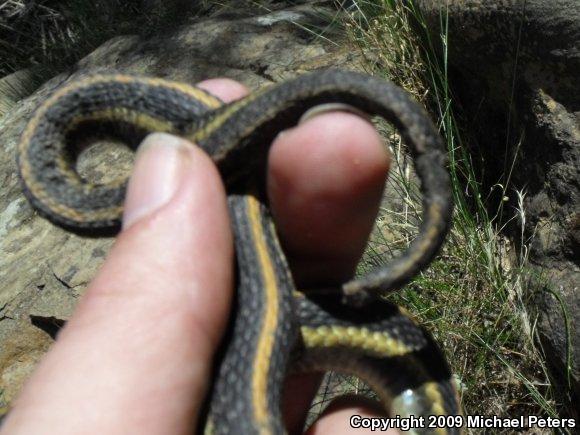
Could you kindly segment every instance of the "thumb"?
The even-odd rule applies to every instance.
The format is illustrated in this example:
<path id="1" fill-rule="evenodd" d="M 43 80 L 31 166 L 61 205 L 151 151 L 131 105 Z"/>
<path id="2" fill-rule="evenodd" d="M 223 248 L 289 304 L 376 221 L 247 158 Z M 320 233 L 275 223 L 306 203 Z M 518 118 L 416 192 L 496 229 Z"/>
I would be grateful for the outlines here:
<path id="1" fill-rule="evenodd" d="M 216 168 L 204 153 L 183 140 L 166 134 L 153 134 L 146 139 L 139 150 L 127 195 L 123 229 L 101 270 L 88 289 L 74 314 L 24 389 L 3 429 L 8 433 L 19 433 L 102 434 L 140 433 L 145 434 L 190 433 L 211 378 L 212 357 L 224 330 L 232 292 L 233 247 L 225 194 Z"/>

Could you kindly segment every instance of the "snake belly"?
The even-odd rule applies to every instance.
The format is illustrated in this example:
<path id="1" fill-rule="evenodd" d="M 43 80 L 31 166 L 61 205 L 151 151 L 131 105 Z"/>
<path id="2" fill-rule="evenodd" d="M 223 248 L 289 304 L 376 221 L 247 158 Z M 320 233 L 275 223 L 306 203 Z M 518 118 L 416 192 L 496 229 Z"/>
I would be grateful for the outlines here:
<path id="1" fill-rule="evenodd" d="M 131 130 L 130 145 L 137 144 L 147 133 L 163 131 L 185 137 L 203 148 L 215 162 L 226 186 L 236 241 L 239 282 L 232 336 L 226 341 L 223 362 L 216 372 L 205 429 L 208 433 L 274 434 L 284 432 L 279 409 L 279 398 L 292 344 L 295 367 L 301 370 L 327 370 L 341 367 L 369 382 L 383 402 L 387 413 L 405 415 L 460 415 L 460 406 L 447 364 L 431 338 L 397 308 L 376 298 L 402 286 L 429 264 L 441 246 L 450 225 L 452 210 L 451 191 L 443 144 L 426 114 L 405 92 L 389 82 L 352 72 L 329 70 L 312 73 L 253 94 L 225 106 L 219 99 L 195 87 L 170 81 L 117 74 L 93 76 L 61 87 L 39 108 L 27 126 L 18 147 L 18 165 L 25 195 L 41 214 L 58 225 L 83 234 L 119 230 L 127 179 L 96 185 L 83 180 L 75 170 L 75 135 L 96 125 L 107 127 L 128 126 Z M 314 292 L 296 292 L 268 213 L 264 189 L 268 149 L 278 132 L 296 125 L 307 110 L 325 103 L 344 103 L 370 115 L 382 117 L 398 128 L 413 158 L 423 197 L 423 215 L 419 233 L 407 249 L 390 263 L 337 288 L 318 289 Z M 402 373 L 395 382 L 391 370 Z M 252 333 L 243 326 L 253 322 Z M 232 368 L 239 368 L 234 380 Z M 431 431 L 445 433 L 445 428 Z"/>

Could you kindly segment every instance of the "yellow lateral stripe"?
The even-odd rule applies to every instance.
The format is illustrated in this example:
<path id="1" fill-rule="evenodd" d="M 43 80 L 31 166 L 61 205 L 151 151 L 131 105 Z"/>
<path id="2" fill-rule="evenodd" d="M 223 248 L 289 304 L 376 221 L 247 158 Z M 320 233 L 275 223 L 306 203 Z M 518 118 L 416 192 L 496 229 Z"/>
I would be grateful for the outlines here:
<path id="1" fill-rule="evenodd" d="M 252 395 L 255 421 L 261 426 L 260 432 L 268 433 L 266 425 L 268 420 L 267 382 L 277 325 L 278 313 L 278 291 L 274 266 L 269 255 L 265 238 L 261 230 L 262 226 L 258 201 L 253 197 L 248 197 L 247 201 L 248 215 L 254 243 L 254 248 L 258 256 L 260 266 L 259 271 L 262 276 L 264 290 L 266 298 L 261 328 L 253 367 L 252 388 Z"/>
<path id="2" fill-rule="evenodd" d="M 66 129 L 65 134 L 75 129 L 79 123 L 90 121 L 117 121 L 121 120 L 133 125 L 152 131 L 156 131 L 169 132 L 174 130 L 173 124 L 169 121 L 151 116 L 140 112 L 122 107 L 112 107 L 98 111 L 94 111 L 89 114 L 80 114 L 72 119 Z"/>
<path id="3" fill-rule="evenodd" d="M 82 222 L 94 220 L 108 219 L 114 216 L 120 216 L 123 207 L 117 205 L 113 207 L 90 211 L 83 211 L 71 208 L 54 200 L 41 184 L 35 181 L 31 175 L 32 171 L 25 151 L 21 156 L 21 162 L 22 174 L 28 188 L 34 197 L 38 198 L 48 208 L 55 213 L 75 221 Z M 116 120 L 121 119 L 152 131 L 170 132 L 174 129 L 170 122 L 141 113 L 122 108 L 111 108 L 95 112 L 89 115 L 80 115 L 72 120 L 68 128 L 69 131 L 82 122 L 100 120 Z M 79 177 L 62 157 L 57 160 L 57 164 L 62 175 L 67 177 L 72 181 Z M 107 184 L 110 189 L 119 188 L 127 179 L 120 179 Z"/>
<path id="4" fill-rule="evenodd" d="M 256 98 L 255 94 L 251 94 L 239 101 L 233 103 L 211 119 L 209 122 L 200 129 L 195 131 L 191 134 L 184 136 L 192 142 L 197 142 L 206 138 L 222 126 L 222 125 L 231 115 L 239 110 L 239 108 L 245 106 Z"/>
<path id="5" fill-rule="evenodd" d="M 231 116 L 242 108 L 249 105 L 264 93 L 268 88 L 254 92 L 230 104 L 220 113 L 215 116 L 205 125 L 200 129 L 184 136 L 192 142 L 197 142 L 205 139 L 222 126 Z M 215 155 L 213 160 L 220 160 L 224 155 Z M 249 123 L 247 127 L 253 128 L 255 126 Z"/>
<path id="6" fill-rule="evenodd" d="M 434 382 L 426 382 L 421 388 L 429 399 L 433 405 L 431 410 L 433 415 L 448 415 L 444 408 L 444 404 L 443 397 L 440 390 L 438 383 Z"/>
<path id="7" fill-rule="evenodd" d="M 190 96 L 195 99 L 198 100 L 212 108 L 220 107 L 223 103 L 216 97 L 196 87 L 180 82 L 176 82 L 158 78 L 152 78 L 138 77 L 122 74 L 96 75 L 64 86 L 60 88 L 50 97 L 46 101 L 47 107 L 56 100 L 60 98 L 64 95 L 72 91 L 100 83 L 114 82 L 127 84 L 136 83 L 142 84 L 147 86 L 167 88 L 177 91 Z"/>
<path id="8" fill-rule="evenodd" d="M 389 357 L 405 355 L 412 352 L 417 349 L 410 348 L 401 341 L 393 337 L 387 331 L 371 331 L 365 328 L 336 326 L 322 326 L 315 328 L 302 326 L 301 331 L 305 346 L 309 348 L 322 347 L 331 348 L 339 346 L 343 346 L 351 348 L 358 348 L 379 357 Z"/>
<path id="9" fill-rule="evenodd" d="M 174 127 L 171 122 L 136 111 L 127 109 L 122 107 L 113 107 L 93 112 L 89 114 L 82 114 L 73 118 L 67 126 L 64 135 L 76 129 L 78 125 L 84 122 L 97 121 L 117 121 L 121 120 L 129 124 L 137 126 L 151 132 L 165 132 L 169 133 L 174 131 Z M 56 162 L 62 174 L 68 177 L 71 184 L 78 184 L 79 176 L 62 154 L 58 158 Z M 112 188 L 117 188 L 127 181 L 127 176 L 107 183 L 106 186 Z"/>

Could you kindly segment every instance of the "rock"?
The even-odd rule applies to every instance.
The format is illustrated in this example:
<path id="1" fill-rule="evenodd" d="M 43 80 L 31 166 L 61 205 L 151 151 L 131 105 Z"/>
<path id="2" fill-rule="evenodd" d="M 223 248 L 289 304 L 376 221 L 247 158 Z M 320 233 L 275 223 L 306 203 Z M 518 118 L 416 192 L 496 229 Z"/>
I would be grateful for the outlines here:
<path id="1" fill-rule="evenodd" d="M 23 69 L 1 78 L 0 79 L 0 118 L 6 114 L 18 101 L 32 93 L 37 88 L 37 82 L 34 71 L 31 69 Z"/>
<path id="2" fill-rule="evenodd" d="M 0 180 L 3 188 L 0 197 L 0 378 L 0 408 L 10 402 L 42 354 L 48 347 L 57 329 L 70 315 L 78 298 L 98 269 L 112 244 L 114 239 L 84 238 L 64 231 L 38 216 L 23 196 L 15 163 L 16 145 L 23 129 L 35 108 L 60 85 L 98 71 L 114 71 L 167 78 L 192 83 L 209 78 L 223 76 L 238 80 L 252 88 L 291 77 L 307 71 L 338 64 L 346 66 L 355 59 L 351 52 L 326 45 L 305 27 L 324 25 L 323 16 L 312 9 L 320 2 L 310 2 L 306 5 L 282 9 L 252 17 L 229 15 L 209 18 L 149 37 L 125 36 L 114 38 L 77 63 L 72 71 L 58 76 L 49 81 L 30 97 L 19 102 L 0 121 Z M 131 156 L 122 148 L 108 145 L 108 153 L 103 153 L 90 149 L 81 156 L 78 170 L 91 180 L 118 176 L 126 173 L 131 163 Z M 276 1 L 278 9 L 284 5 Z"/>
<path id="3" fill-rule="evenodd" d="M 0 353 L 0 378 L 1 392 L 0 399 L 5 403 L 10 403 L 17 395 L 23 382 L 27 379 L 42 356 L 48 349 L 52 341 L 51 337 L 45 332 L 35 327 L 27 321 L 21 321 L 3 318 L 0 322 L 0 340 L 2 343 L 2 350 Z"/>
<path id="4" fill-rule="evenodd" d="M 525 191 L 524 208 L 526 215 L 524 240 L 519 240 L 520 228 L 517 219 L 511 222 L 511 234 L 517 242 L 525 242 L 534 235 L 529 259 L 534 268 L 548 280 L 550 289 L 559 295 L 567 312 L 570 333 L 573 389 L 580 398 L 580 242 L 580 82 L 580 10 L 577 0 L 415 0 L 426 20 L 435 41 L 440 35 L 440 11 L 449 13 L 448 60 L 450 67 L 450 80 L 460 102 L 464 128 L 473 143 L 477 144 L 477 154 L 482 156 L 481 171 L 487 188 L 508 181 L 512 162 L 517 155 L 510 180 L 512 188 Z M 559 301 L 548 292 L 536 300 L 540 314 L 539 331 L 552 364 L 564 375 L 567 362 L 565 317 Z M 515 191 L 510 190 L 508 208 L 517 206 Z M 503 195 L 499 189 L 495 189 L 499 201 Z"/>

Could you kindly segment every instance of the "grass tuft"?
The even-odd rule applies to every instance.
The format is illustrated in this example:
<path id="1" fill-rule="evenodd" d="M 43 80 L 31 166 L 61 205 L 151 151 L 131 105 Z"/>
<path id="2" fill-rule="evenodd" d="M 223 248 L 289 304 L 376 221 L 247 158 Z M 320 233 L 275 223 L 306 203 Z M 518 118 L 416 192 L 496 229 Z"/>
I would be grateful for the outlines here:
<path id="1" fill-rule="evenodd" d="M 134 33 L 137 27 L 143 24 L 143 20 L 136 20 L 139 0 L 83 0 L 45 1 L 35 2 L 23 0 L 0 0 L 0 77 L 24 69 L 35 68 L 45 70 L 46 75 L 59 73 L 100 44 L 113 36 L 125 33 Z"/>

